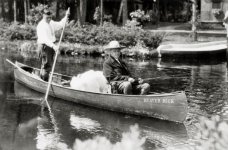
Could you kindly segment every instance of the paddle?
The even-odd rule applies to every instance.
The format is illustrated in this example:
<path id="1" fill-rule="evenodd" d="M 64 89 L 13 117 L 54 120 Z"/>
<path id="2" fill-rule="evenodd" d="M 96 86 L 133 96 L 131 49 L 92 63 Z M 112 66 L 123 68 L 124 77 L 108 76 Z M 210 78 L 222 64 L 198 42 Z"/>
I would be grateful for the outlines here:
<path id="1" fill-rule="evenodd" d="M 167 77 L 161 77 L 147 78 L 143 79 L 144 82 L 149 82 L 155 80 L 165 80 L 178 79 L 187 78 L 185 77 L 171 77 L 165 76 Z"/>
<path id="2" fill-rule="evenodd" d="M 50 109 L 50 107 L 47 101 L 48 96 L 50 88 L 50 87 L 52 80 L 53 74 L 55 67 L 58 54 L 59 49 L 62 39 L 66 24 L 66 23 L 65 21 L 63 28 L 60 38 L 58 45 L 57 44 L 58 48 L 57 51 L 56 51 L 54 60 L 52 68 L 50 75 L 48 84 L 44 100 L 45 100 L 49 109 Z M 69 14 L 70 9 L 69 7 L 66 13 L 67 14 Z"/>

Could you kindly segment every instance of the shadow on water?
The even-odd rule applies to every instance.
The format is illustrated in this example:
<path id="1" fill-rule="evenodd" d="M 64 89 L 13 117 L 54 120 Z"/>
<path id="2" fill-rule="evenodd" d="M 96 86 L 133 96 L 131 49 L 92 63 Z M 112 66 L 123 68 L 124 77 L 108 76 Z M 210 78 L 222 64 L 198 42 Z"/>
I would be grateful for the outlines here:
<path id="1" fill-rule="evenodd" d="M 50 97 L 48 101 L 50 105 L 57 124 L 58 130 L 57 137 L 54 133 L 55 131 L 47 110 L 43 119 L 41 119 L 39 109 L 41 108 L 40 101 L 36 101 L 44 95 L 35 91 L 34 91 L 15 81 L 14 86 L 15 97 L 8 97 L 7 106 L 15 108 L 20 108 L 20 116 L 19 123 L 14 123 L 20 134 L 17 134 L 16 141 L 17 146 L 23 145 L 23 141 L 18 142 L 20 136 L 24 136 L 28 143 L 35 144 L 33 139 L 36 139 L 36 144 L 40 145 L 44 139 L 57 140 L 67 147 L 72 147 L 73 144 L 76 138 L 83 140 L 99 135 L 107 137 L 112 142 L 118 142 L 121 138 L 122 133 L 129 131 L 129 127 L 133 125 L 138 124 L 141 136 L 146 137 L 145 149 L 157 148 L 180 143 L 184 143 L 188 138 L 187 132 L 184 124 L 177 123 L 150 118 L 136 116 L 126 115 L 118 113 L 102 110 L 90 108 Z M 41 120 L 46 120 L 40 125 L 37 123 Z"/>

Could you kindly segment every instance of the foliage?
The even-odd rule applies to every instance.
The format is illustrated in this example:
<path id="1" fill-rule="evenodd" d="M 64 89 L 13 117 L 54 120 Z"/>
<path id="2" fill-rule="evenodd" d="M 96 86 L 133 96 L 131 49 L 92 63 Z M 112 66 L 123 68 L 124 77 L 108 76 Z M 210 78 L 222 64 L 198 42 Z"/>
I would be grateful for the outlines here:
<path id="1" fill-rule="evenodd" d="M 95 8 L 95 12 L 94 13 L 93 18 L 98 24 L 100 21 L 101 15 L 100 8 L 99 6 Z"/>
<path id="2" fill-rule="evenodd" d="M 6 39 L 11 40 L 27 40 L 34 39 L 36 35 L 36 33 L 35 26 L 25 25 L 16 24 L 12 24 L 12 26 L 11 24 L 7 30 L 6 29 L 3 35 Z"/>
<path id="3" fill-rule="evenodd" d="M 38 24 L 38 23 L 42 18 L 42 14 L 43 10 L 48 8 L 48 5 L 44 5 L 39 3 L 38 6 L 34 6 L 33 4 L 31 11 L 30 9 L 30 14 L 28 16 L 28 20 L 29 24 L 34 25 L 34 24 Z"/>
<path id="4" fill-rule="evenodd" d="M 66 30 L 64 39 L 70 42 L 75 43 L 80 43 L 88 45 L 104 45 L 108 43 L 113 40 L 117 40 L 118 41 L 123 45 L 128 47 L 129 46 L 135 46 L 138 41 L 142 41 L 146 44 L 145 45 L 151 48 L 156 48 L 161 42 L 163 38 L 163 35 L 156 35 L 151 33 L 147 31 L 145 31 L 139 28 L 133 28 L 119 27 L 114 25 L 110 23 L 105 22 L 103 26 L 97 26 L 93 25 L 91 26 L 87 26 L 83 28 L 77 27 L 73 27 L 69 29 Z"/>
<path id="5" fill-rule="evenodd" d="M 212 12 L 213 14 L 216 18 L 223 14 L 223 13 L 222 9 L 212 9 Z"/>
<path id="6" fill-rule="evenodd" d="M 143 41 L 147 47 L 151 48 L 155 48 L 160 44 L 162 40 L 164 35 L 157 35 L 141 29 L 142 28 L 137 28 L 119 27 L 107 22 L 106 22 L 102 25 L 104 26 L 88 25 L 83 27 L 79 27 L 75 25 L 72 25 L 66 28 L 64 34 L 63 41 L 68 42 L 75 43 L 79 43 L 89 45 L 105 45 L 109 43 L 110 41 L 115 40 L 119 41 L 121 44 L 127 47 L 131 46 L 135 46 L 138 41 Z M 13 25 L 9 25 L 2 27 L 0 25 L 0 32 L 3 32 L 3 37 L 8 40 L 28 40 L 35 39 L 36 37 L 36 27 L 34 26 L 29 25 L 11 24 Z M 61 30 L 56 33 L 56 37 L 59 38 L 61 33 Z"/>
<path id="7" fill-rule="evenodd" d="M 142 10 L 139 9 L 130 13 L 130 16 L 132 19 L 135 18 L 142 22 L 145 21 L 150 21 L 150 17 L 149 14 L 144 14 L 146 13 Z"/>
<path id="8" fill-rule="evenodd" d="M 202 129 L 200 133 L 199 134 L 199 138 L 201 139 L 199 145 L 198 150 L 226 150 L 228 146 L 228 123 L 218 116 L 214 116 L 210 119 L 203 119 L 201 122 Z"/>
<path id="9" fill-rule="evenodd" d="M 101 13 L 99 5 L 98 7 L 96 7 L 93 17 L 93 18 L 97 23 L 98 25 L 101 19 Z M 104 14 L 103 17 L 103 21 L 110 22 L 112 21 L 112 15 L 110 15 Z"/>
<path id="10" fill-rule="evenodd" d="M 142 27 L 140 23 L 138 21 L 134 20 L 127 20 L 126 24 L 125 25 L 126 28 L 128 28 L 135 29 L 133 28 L 137 29 L 141 29 Z"/>

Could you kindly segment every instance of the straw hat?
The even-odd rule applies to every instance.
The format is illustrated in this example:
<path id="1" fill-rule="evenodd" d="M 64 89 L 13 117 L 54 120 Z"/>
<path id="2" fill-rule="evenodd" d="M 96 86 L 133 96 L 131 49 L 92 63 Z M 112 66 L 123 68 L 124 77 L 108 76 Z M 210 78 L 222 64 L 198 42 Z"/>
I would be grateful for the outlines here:
<path id="1" fill-rule="evenodd" d="M 120 50 L 125 47 L 123 46 L 121 46 L 118 41 L 113 41 L 109 42 L 109 44 L 107 46 L 106 45 L 104 49 L 107 50 L 112 50 L 113 49 Z"/>

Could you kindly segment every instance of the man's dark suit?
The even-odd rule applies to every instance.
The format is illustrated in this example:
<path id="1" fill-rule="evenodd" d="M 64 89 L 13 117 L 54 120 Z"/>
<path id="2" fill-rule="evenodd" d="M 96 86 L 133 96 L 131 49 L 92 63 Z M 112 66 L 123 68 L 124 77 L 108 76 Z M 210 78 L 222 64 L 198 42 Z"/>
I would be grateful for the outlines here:
<path id="1" fill-rule="evenodd" d="M 149 83 L 139 84 L 137 79 L 134 83 L 130 83 L 127 79 L 132 78 L 131 74 L 128 69 L 126 65 L 122 60 L 118 60 L 111 56 L 109 56 L 109 58 L 104 62 L 103 67 L 103 73 L 106 78 L 110 83 L 112 86 L 112 91 L 113 93 L 124 94 L 132 94 L 132 92 L 135 93 L 146 94 L 146 92 L 149 92 Z"/>
<path id="2" fill-rule="evenodd" d="M 122 60 L 118 60 L 118 61 L 114 58 L 112 56 L 108 56 L 110 57 L 104 62 L 103 67 L 103 71 L 104 75 L 110 83 L 110 81 L 120 81 L 122 80 L 127 81 L 128 79 L 131 75 L 126 65 Z"/>

